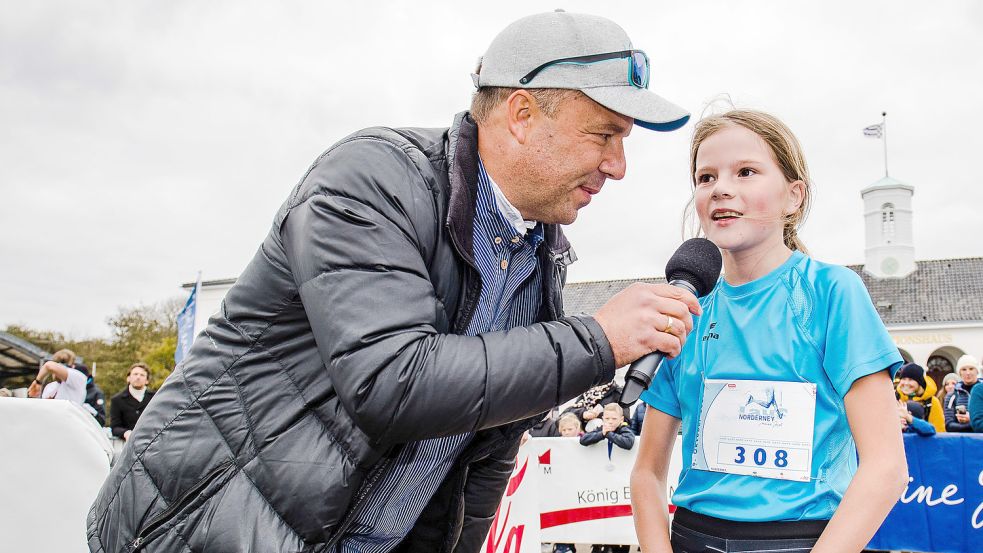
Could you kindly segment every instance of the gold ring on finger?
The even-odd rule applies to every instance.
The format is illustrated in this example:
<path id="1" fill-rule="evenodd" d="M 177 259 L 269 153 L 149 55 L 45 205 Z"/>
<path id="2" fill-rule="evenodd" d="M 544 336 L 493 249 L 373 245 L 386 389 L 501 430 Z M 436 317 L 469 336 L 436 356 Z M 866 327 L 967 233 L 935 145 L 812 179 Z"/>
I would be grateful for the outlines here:
<path id="1" fill-rule="evenodd" d="M 670 316 L 667 316 L 667 323 L 666 327 L 661 332 L 670 333 L 672 332 L 674 319 Z"/>

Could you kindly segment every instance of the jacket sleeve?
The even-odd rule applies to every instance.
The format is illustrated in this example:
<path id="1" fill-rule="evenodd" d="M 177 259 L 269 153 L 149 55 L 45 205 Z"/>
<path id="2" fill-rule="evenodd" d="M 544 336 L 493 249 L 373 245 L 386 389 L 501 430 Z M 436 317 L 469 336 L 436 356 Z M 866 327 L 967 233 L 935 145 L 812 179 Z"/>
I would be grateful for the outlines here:
<path id="1" fill-rule="evenodd" d="M 593 383 L 613 376 L 614 360 L 605 335 L 593 317 L 573 317 L 475 336 L 446 334 L 450 318 L 431 281 L 427 262 L 435 256 L 444 223 L 438 214 L 436 191 L 439 187 L 429 161 L 419 151 L 378 138 L 364 137 L 347 140 L 324 154 L 308 172 L 279 221 L 279 239 L 322 359 L 339 399 L 358 427 L 381 446 L 461 433 L 497 426 L 544 412 L 588 389 Z M 445 271 L 458 271 L 456 264 L 444 260 Z"/>
<path id="2" fill-rule="evenodd" d="M 597 431 L 588 432 L 581 435 L 579 440 L 581 445 L 587 446 L 595 444 L 599 442 L 604 439 L 604 435 L 603 435 L 601 430 L 595 430 Z"/>
<path id="3" fill-rule="evenodd" d="M 629 450 L 633 447 L 635 439 L 634 435 L 628 427 L 628 426 L 624 424 L 615 431 L 607 433 L 607 439 L 622 449 Z"/>
<path id="4" fill-rule="evenodd" d="M 920 436 L 931 436 L 936 434 L 936 428 L 930 423 L 917 417 L 912 417 L 912 421 L 910 425 L 911 429 Z"/>
<path id="5" fill-rule="evenodd" d="M 983 383 L 978 383 L 971 392 L 968 410 L 970 415 L 972 428 L 976 432 L 983 432 Z"/>
<path id="6" fill-rule="evenodd" d="M 116 401 L 111 401 L 110 408 L 110 422 L 112 434 L 116 437 L 122 438 L 127 429 L 123 425 L 121 412 L 123 411 L 118 397 L 115 397 Z"/>

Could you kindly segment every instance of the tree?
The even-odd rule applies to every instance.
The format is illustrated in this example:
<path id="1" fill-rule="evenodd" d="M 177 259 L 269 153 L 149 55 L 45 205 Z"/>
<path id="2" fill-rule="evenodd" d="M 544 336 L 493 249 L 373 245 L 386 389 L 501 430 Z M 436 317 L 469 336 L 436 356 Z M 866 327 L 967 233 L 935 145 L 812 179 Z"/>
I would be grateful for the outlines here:
<path id="1" fill-rule="evenodd" d="M 126 386 L 126 373 L 131 365 L 141 361 L 151 368 L 151 388 L 158 388 L 174 368 L 174 355 L 176 344 L 176 316 L 184 304 L 185 299 L 178 297 L 147 306 L 119 307 L 117 314 L 107 320 L 112 332 L 111 339 L 72 339 L 59 332 L 48 330 L 37 330 L 19 325 L 9 325 L 5 332 L 26 340 L 51 353 L 64 348 L 71 349 L 95 372 L 95 381 L 107 395 L 107 412 L 109 411 L 108 398 Z M 26 386 L 30 378 L 20 385 Z"/>

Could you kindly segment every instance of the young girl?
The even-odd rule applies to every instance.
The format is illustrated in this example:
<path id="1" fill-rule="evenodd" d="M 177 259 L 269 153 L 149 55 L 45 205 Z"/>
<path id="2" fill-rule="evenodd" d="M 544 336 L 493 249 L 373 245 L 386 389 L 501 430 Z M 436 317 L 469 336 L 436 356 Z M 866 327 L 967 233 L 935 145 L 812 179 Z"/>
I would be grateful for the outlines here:
<path id="1" fill-rule="evenodd" d="M 783 122 L 761 112 L 736 110 L 698 122 L 691 147 L 694 205 L 703 233 L 721 249 L 725 273 L 711 292 L 700 300 L 703 310 L 678 357 L 666 361 L 642 399 L 648 406 L 631 486 L 635 523 L 642 550 L 648 553 L 713 551 L 860 552 L 898 499 L 907 481 L 907 471 L 891 377 L 903 361 L 878 316 L 860 278 L 848 269 L 810 259 L 796 233 L 810 202 L 808 170 L 798 142 Z M 671 533 L 667 521 L 666 479 L 670 453 L 681 423 L 683 466 L 672 500 L 676 507 Z"/>

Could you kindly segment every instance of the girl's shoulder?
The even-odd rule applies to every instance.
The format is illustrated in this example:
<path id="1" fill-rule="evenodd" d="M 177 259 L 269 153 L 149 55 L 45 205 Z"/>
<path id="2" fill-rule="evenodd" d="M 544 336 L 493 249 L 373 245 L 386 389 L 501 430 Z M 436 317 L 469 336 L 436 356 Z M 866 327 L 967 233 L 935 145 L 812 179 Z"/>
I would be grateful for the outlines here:
<path id="1" fill-rule="evenodd" d="M 861 276 L 849 267 L 817 260 L 804 254 L 801 259 L 791 268 L 789 281 L 794 284 L 812 289 L 820 300 L 827 297 L 844 293 L 850 294 L 860 291 L 866 292 L 866 287 Z"/>

